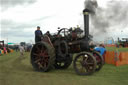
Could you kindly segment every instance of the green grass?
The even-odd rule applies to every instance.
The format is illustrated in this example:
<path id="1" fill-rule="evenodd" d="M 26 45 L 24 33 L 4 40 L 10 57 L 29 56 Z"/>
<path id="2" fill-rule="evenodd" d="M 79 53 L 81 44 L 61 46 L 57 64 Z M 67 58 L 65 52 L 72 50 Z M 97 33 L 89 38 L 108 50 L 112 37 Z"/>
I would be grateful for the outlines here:
<path id="1" fill-rule="evenodd" d="M 107 47 L 105 48 L 109 51 L 114 51 L 118 50 L 120 52 L 124 52 L 128 51 L 128 48 L 121 48 L 111 47 Z"/>
<path id="2" fill-rule="evenodd" d="M 54 69 L 49 72 L 45 73 L 41 72 L 37 72 L 35 71 L 30 63 L 30 58 L 29 53 L 25 53 L 25 58 L 19 58 L 19 51 L 18 53 L 14 52 L 9 54 L 0 56 L 0 85 L 127 85 L 128 83 L 128 65 L 116 67 L 112 65 L 105 64 L 103 68 L 98 72 L 95 72 L 93 75 L 89 76 L 80 76 L 76 74 L 74 70 L 72 64 L 68 69 L 64 70 L 56 70 Z"/>

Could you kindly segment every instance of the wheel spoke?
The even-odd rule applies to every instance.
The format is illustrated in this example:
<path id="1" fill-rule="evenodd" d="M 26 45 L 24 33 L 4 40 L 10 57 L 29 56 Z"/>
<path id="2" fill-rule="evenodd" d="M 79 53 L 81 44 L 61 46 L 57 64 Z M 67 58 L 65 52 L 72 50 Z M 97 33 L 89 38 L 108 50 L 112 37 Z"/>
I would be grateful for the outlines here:
<path id="1" fill-rule="evenodd" d="M 49 58 L 42 60 L 46 63 L 48 63 L 48 59 Z"/>
<path id="2" fill-rule="evenodd" d="M 46 62 L 41 62 L 41 64 L 42 64 L 45 69 L 47 67 L 46 63 L 47 64 Z"/>
<path id="3" fill-rule="evenodd" d="M 90 69 L 89 65 L 86 65 L 85 67 L 88 73 L 90 70 Z"/>
<path id="4" fill-rule="evenodd" d="M 43 67 L 40 62 L 38 62 L 39 68 L 39 69 L 43 68 Z"/>
<path id="5" fill-rule="evenodd" d="M 88 65 L 93 65 L 95 63 L 85 63 Z"/>
<path id="6" fill-rule="evenodd" d="M 83 61 L 87 61 L 88 60 L 88 56 L 85 57 L 85 55 L 82 57 L 86 59 Z"/>
<path id="7" fill-rule="evenodd" d="M 97 63 L 96 67 L 96 71 L 98 71 L 102 68 L 103 64 L 103 60 L 101 55 L 97 52 L 94 52 L 93 55 L 96 59 L 96 63 Z"/>
<path id="8" fill-rule="evenodd" d="M 47 67 L 47 63 L 45 63 L 43 65 L 45 69 Z"/>
<path id="9" fill-rule="evenodd" d="M 38 46 L 38 44 L 35 48 L 37 49 L 37 52 L 40 52 L 40 50 Z"/>
<path id="10" fill-rule="evenodd" d="M 84 52 L 86 53 L 82 53 L 77 56 L 76 57 L 74 61 L 74 68 L 77 74 L 78 73 L 80 75 L 91 75 L 94 71 L 96 67 L 96 62 L 91 54 L 92 53 Z M 78 64 L 77 61 L 78 62 L 80 62 L 79 66 Z"/>
<path id="11" fill-rule="evenodd" d="M 46 50 L 44 52 L 42 49 L 40 55 L 46 58 L 47 57 L 49 57 Z"/>
<path id="12" fill-rule="evenodd" d="M 39 50 L 45 50 L 43 45 L 41 45 L 41 49 Z"/>
<path id="13" fill-rule="evenodd" d="M 55 61 L 55 56 L 54 58 L 55 53 L 54 52 L 54 48 L 49 45 L 49 43 L 41 42 L 39 42 L 37 43 L 32 47 L 31 54 L 31 63 L 32 65 L 35 70 L 45 72 L 49 71 L 49 70 L 51 67 L 53 63 L 51 63 Z"/>
<path id="14" fill-rule="evenodd" d="M 34 61 L 34 63 L 38 63 L 41 59 L 36 59 L 38 60 Z"/>
<path id="15" fill-rule="evenodd" d="M 33 53 L 33 55 L 38 56 L 39 56 L 39 54 Z"/>

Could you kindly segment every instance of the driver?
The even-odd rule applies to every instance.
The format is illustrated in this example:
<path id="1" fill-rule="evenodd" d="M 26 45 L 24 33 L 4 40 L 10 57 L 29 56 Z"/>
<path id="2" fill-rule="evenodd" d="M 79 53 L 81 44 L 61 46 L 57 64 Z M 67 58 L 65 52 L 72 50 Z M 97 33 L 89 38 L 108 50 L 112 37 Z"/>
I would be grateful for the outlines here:
<path id="1" fill-rule="evenodd" d="M 35 43 L 39 42 L 40 40 L 41 42 L 41 36 L 43 35 L 41 30 L 40 29 L 39 25 L 38 27 L 37 25 L 37 30 L 35 32 Z"/>

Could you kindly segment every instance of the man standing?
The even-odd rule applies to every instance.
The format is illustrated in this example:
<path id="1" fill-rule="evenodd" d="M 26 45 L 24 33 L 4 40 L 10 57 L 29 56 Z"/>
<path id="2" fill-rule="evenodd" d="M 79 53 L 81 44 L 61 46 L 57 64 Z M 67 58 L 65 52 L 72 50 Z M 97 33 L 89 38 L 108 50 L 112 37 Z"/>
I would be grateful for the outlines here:
<path id="1" fill-rule="evenodd" d="M 24 50 L 25 52 L 24 47 L 25 46 L 21 45 L 19 47 L 20 53 L 20 57 L 23 57 L 24 55 Z"/>
<path id="2" fill-rule="evenodd" d="M 35 43 L 39 42 L 40 40 L 41 42 L 42 31 L 41 31 L 39 26 L 37 26 L 37 30 L 35 32 Z"/>

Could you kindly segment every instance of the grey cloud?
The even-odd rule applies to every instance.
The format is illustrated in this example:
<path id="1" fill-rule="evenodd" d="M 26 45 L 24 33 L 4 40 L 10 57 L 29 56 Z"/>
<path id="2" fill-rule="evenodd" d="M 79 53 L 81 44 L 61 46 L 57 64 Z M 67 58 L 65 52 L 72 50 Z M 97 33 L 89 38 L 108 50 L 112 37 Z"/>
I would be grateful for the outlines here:
<path id="1" fill-rule="evenodd" d="M 9 30 L 9 32 L 7 31 L 4 32 L 4 35 L 6 35 L 6 37 L 10 37 L 11 39 L 11 37 L 22 38 L 20 37 L 27 38 L 25 37 L 29 38 L 33 36 L 35 34 L 33 33 L 28 32 L 30 33 L 26 32 L 22 31 L 24 30 L 18 29 L 20 30 Z"/>
<path id="2" fill-rule="evenodd" d="M 108 6 L 108 9 L 106 11 L 110 14 L 107 16 L 108 20 L 112 22 L 111 25 L 119 25 L 120 24 L 121 25 L 122 23 L 122 28 L 126 27 L 127 25 L 128 19 L 128 15 L 127 17 L 128 13 L 127 9 L 128 7 L 128 1 L 115 1 L 117 2 L 114 1 L 110 3 L 108 3 L 109 8 Z"/>
<path id="3" fill-rule="evenodd" d="M 9 7 L 13 7 L 17 5 L 22 5 L 26 3 L 29 4 L 31 4 L 37 1 L 38 0 L 0 0 L 2 9 L 2 11 L 8 9 Z"/>
<path id="4" fill-rule="evenodd" d="M 47 19 L 49 19 L 50 17 L 50 19 L 56 16 L 57 15 L 48 15 L 50 16 L 41 17 L 35 20 L 37 21 L 41 21 Z"/>
<path id="5" fill-rule="evenodd" d="M 46 19 L 48 19 L 53 17 L 56 15 L 50 15 L 52 16 L 47 16 L 41 17 L 37 19 L 30 21 L 32 22 L 23 23 L 19 23 L 11 20 L 7 20 L 3 19 L 1 21 L 1 29 L 7 30 L 6 29 L 10 28 L 16 30 L 14 29 L 18 30 L 16 29 L 22 29 L 27 28 L 27 29 L 35 27 L 40 24 L 40 22 Z"/>
<path id="6" fill-rule="evenodd" d="M 34 33 L 30 33 L 30 32 L 23 32 L 23 30 L 10 30 L 8 33 L 7 31 L 4 32 L 5 35 L 6 35 L 6 37 L 3 37 L 2 39 L 5 39 L 6 42 L 6 39 L 8 39 L 8 42 L 18 42 L 18 43 L 22 41 L 22 42 L 25 41 L 28 42 L 30 40 L 34 41 Z M 8 36 L 7 36 L 8 35 Z"/>
<path id="7" fill-rule="evenodd" d="M 5 34 L 2 35 L 2 39 L 6 39 L 7 38 L 12 41 L 18 42 L 16 41 L 18 40 L 22 41 L 26 40 L 30 40 L 30 39 L 34 40 L 34 32 L 25 32 L 21 29 L 14 30 L 12 29 L 8 31 L 4 31 L 3 33 Z M 14 40 L 12 40 L 12 39 L 13 39 Z M 20 40 L 21 39 L 23 40 Z"/>
<path id="8" fill-rule="evenodd" d="M 33 22 L 23 23 L 19 23 L 9 20 L 1 20 L 1 36 L 2 38 L 9 37 L 28 37 L 28 38 L 32 36 L 33 34 L 34 36 L 34 32 L 30 33 L 32 32 L 27 33 L 29 32 L 24 32 L 24 29 L 29 29 L 36 28 L 36 26 L 40 23 L 35 21 L 36 22 L 31 21 Z"/>
<path id="9" fill-rule="evenodd" d="M 31 37 L 33 35 L 34 37 L 34 32 L 31 32 L 27 33 L 23 31 L 26 29 L 30 29 L 28 30 L 35 28 L 36 30 L 36 27 L 42 24 L 41 22 L 46 19 L 51 18 L 54 16 L 52 15 L 50 16 L 46 16 L 33 20 L 29 22 L 25 22 L 24 24 L 24 22 L 20 23 L 19 21 L 19 23 L 15 21 L 12 20 L 2 19 L 0 25 L 1 23 L 1 28 L 0 26 L 1 30 L 1 37 L 3 38 L 9 36 L 18 37 L 16 36 L 21 37 Z"/>
<path id="10" fill-rule="evenodd" d="M 17 29 L 29 28 L 33 27 L 37 24 L 36 20 L 35 22 L 31 21 L 33 22 L 23 23 L 18 23 L 11 20 L 1 20 L 1 29 L 3 30 L 4 29 L 5 30 L 9 28 L 10 30 L 10 28 L 14 30 Z M 30 25 L 30 23 L 31 23 L 31 24 Z"/>

